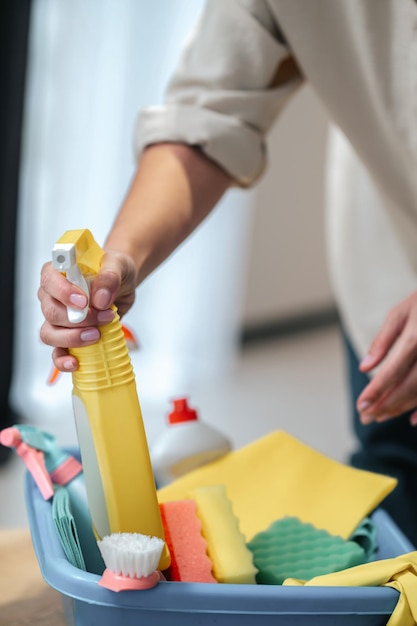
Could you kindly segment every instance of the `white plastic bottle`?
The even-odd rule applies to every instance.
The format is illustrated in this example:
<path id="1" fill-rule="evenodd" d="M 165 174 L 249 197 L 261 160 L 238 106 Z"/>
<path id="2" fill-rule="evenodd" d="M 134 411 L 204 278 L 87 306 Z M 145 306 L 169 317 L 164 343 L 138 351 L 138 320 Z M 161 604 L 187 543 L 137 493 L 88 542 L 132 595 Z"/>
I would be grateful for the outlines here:
<path id="1" fill-rule="evenodd" d="M 155 479 L 158 487 L 162 487 L 179 477 L 198 467 L 213 461 L 224 455 L 231 450 L 231 443 L 222 433 L 199 419 L 196 410 L 189 407 L 186 397 L 173 400 L 173 410 L 169 413 L 167 426 L 164 432 L 152 447 L 150 453 Z"/>

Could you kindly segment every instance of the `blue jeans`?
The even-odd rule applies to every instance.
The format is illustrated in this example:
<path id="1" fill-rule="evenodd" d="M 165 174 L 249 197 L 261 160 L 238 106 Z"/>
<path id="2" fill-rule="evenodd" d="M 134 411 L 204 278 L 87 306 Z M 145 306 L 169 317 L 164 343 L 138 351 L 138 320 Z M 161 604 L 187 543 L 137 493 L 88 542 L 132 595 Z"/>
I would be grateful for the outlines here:
<path id="1" fill-rule="evenodd" d="M 351 465 L 358 468 L 394 476 L 399 481 L 397 486 L 381 505 L 388 513 L 413 544 L 417 547 L 417 427 L 411 427 L 408 421 L 409 414 L 405 414 L 387 422 L 371 424 L 366 426 L 362 425 L 355 405 L 356 399 L 369 381 L 368 376 L 358 370 L 359 361 L 346 335 L 344 339 L 347 361 L 347 372 L 351 389 L 352 404 L 351 408 L 354 430 L 358 440 L 359 446 L 350 459 Z"/>

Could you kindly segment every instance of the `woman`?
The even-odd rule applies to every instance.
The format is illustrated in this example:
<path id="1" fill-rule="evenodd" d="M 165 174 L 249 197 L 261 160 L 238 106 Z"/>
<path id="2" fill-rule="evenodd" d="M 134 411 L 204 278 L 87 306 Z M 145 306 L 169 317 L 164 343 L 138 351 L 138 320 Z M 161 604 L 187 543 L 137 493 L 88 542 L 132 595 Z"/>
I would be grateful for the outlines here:
<path id="1" fill-rule="evenodd" d="M 412 541 L 417 542 L 417 507 L 414 503 L 417 485 L 417 377 L 417 4 L 411 0 L 384 0 L 378 3 L 364 0 L 230 0 L 209 0 L 196 30 L 171 81 L 164 106 L 147 108 L 140 114 L 135 137 L 139 167 L 107 239 L 102 270 L 92 285 L 92 306 L 84 323 L 70 327 L 66 315 L 66 305 L 85 307 L 85 296 L 47 264 L 43 267 L 39 295 L 45 320 L 41 330 L 42 341 L 54 347 L 53 359 L 59 370 L 74 371 L 78 362 L 66 350 L 98 341 L 100 325 L 112 319 L 111 304 L 115 301 L 122 315 L 132 306 L 136 287 L 201 223 L 229 187 L 254 185 L 264 169 L 266 159 L 265 136 L 291 95 L 306 80 L 314 89 L 341 135 L 334 145 L 332 166 L 337 162 L 331 186 L 328 231 L 330 270 L 345 332 L 355 406 L 354 417 L 360 448 L 351 461 L 360 467 L 397 476 L 400 484 L 384 504 Z M 344 186 L 334 186 L 344 175 Z"/>

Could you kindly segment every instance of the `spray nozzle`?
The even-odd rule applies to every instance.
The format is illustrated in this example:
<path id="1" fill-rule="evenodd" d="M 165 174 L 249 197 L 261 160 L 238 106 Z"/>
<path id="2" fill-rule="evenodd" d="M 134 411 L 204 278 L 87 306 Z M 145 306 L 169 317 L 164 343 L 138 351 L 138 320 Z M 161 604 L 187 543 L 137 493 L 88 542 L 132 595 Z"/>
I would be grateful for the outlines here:
<path id="1" fill-rule="evenodd" d="M 5 429 L 0 432 L 0 442 L 7 447 L 14 447 L 17 453 L 22 459 L 35 481 L 44 499 L 48 500 L 54 495 L 54 491 L 51 478 L 47 470 L 45 463 L 44 455 L 43 451 L 37 449 L 29 445 L 23 441 L 22 435 L 17 427 L 11 427 Z"/>
<path id="2" fill-rule="evenodd" d="M 68 318 L 71 323 L 78 323 L 83 321 L 88 313 L 89 303 L 89 288 L 88 279 L 98 273 L 103 252 L 88 229 L 66 231 L 62 237 L 57 241 L 52 250 L 52 263 L 54 268 L 65 274 L 68 280 L 79 287 L 85 294 L 87 298 L 87 306 L 83 309 L 77 309 L 67 306 Z"/>
<path id="3" fill-rule="evenodd" d="M 16 425 L 0 431 L 0 443 L 7 447 L 13 447 L 24 462 L 34 479 L 45 499 L 49 499 L 54 493 L 52 484 L 66 485 L 82 471 L 82 465 L 72 456 L 63 451 L 56 443 L 56 437 L 31 425 Z"/>

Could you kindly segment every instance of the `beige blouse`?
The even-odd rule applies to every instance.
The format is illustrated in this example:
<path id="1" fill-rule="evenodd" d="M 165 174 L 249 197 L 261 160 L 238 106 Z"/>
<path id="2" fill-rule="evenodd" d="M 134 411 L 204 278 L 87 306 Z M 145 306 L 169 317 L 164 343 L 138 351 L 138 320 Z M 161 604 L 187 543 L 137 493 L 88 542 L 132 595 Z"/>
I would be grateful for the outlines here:
<path id="1" fill-rule="evenodd" d="M 307 80 L 323 103 L 340 134 L 332 144 L 329 166 L 329 213 L 328 230 L 330 270 L 342 316 L 359 355 L 364 354 L 390 308 L 417 287 L 417 2 L 413 0 L 209 0 L 168 88 L 165 105 L 147 108 L 140 112 L 135 134 L 137 154 L 148 144 L 168 140 L 196 145 L 231 174 L 240 186 L 251 186 L 263 172 L 266 160 L 265 138 L 275 119 L 303 80 Z"/>

